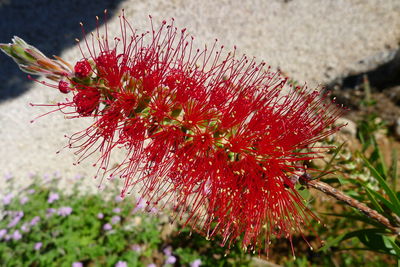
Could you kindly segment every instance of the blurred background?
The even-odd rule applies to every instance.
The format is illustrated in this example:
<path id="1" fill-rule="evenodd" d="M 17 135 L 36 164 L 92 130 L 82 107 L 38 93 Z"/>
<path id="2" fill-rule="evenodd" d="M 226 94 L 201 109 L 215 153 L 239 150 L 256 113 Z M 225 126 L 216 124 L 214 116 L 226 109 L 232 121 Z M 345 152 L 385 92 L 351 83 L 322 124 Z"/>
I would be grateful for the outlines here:
<path id="1" fill-rule="evenodd" d="M 106 0 L 92 1 L 0 0 L 0 42 L 8 43 L 15 34 L 49 55 L 58 55 L 73 62 L 81 58 L 80 50 L 75 46 L 75 38 L 82 38 L 79 22 L 83 21 L 85 29 L 88 33 L 96 28 L 95 16 L 103 17 L 103 10 L 108 8 L 109 16 L 108 22 L 110 35 L 119 34 L 119 24 L 117 16 L 123 8 L 133 28 L 143 31 L 149 30 L 150 26 L 148 15 L 152 15 L 156 26 L 164 19 L 175 18 L 177 28 L 186 28 L 195 38 L 195 46 L 212 45 L 215 39 L 229 51 L 236 45 L 239 55 L 243 54 L 264 61 L 274 69 L 278 69 L 301 85 L 306 83 L 311 88 L 327 84 L 332 87 L 343 82 L 346 77 L 355 75 L 355 83 L 360 81 L 359 74 L 374 70 L 380 66 L 393 60 L 399 47 L 400 31 L 400 2 L 396 0 L 334 1 L 301 0 L 205 1 L 162 0 L 150 1 L 138 0 L 112 1 Z M 0 143 L 0 156 L 9 160 L 0 162 L 0 169 L 4 172 L 23 173 L 28 165 L 34 171 L 49 169 L 70 173 L 70 169 L 88 174 L 93 171 L 89 164 L 83 163 L 82 167 L 70 168 L 75 159 L 67 150 L 56 156 L 55 151 L 61 149 L 66 142 L 65 136 L 82 129 L 87 122 L 72 122 L 63 120 L 61 115 L 46 116 L 32 124 L 28 121 L 50 110 L 30 107 L 29 103 L 43 104 L 56 101 L 58 95 L 50 89 L 29 80 L 8 57 L 0 53 Z M 351 96 L 347 101 L 347 105 L 352 102 Z"/>
<path id="2" fill-rule="evenodd" d="M 385 158 L 382 162 L 398 162 L 392 152 L 400 149 L 400 0 L 252 0 L 248 1 L 234 0 L 169 0 L 136 0 L 114 1 L 110 0 L 64 1 L 38 0 L 0 0 L 0 43 L 8 43 L 15 34 L 50 56 L 57 55 L 73 63 L 82 57 L 74 38 L 82 38 L 79 22 L 83 22 L 87 34 L 96 29 L 95 16 L 99 16 L 102 23 L 104 9 L 108 10 L 108 28 L 110 36 L 119 36 L 118 16 L 124 8 L 126 19 L 140 32 L 150 30 L 150 22 L 148 16 L 152 15 L 155 28 L 162 20 L 174 18 L 177 28 L 187 28 L 188 32 L 195 37 L 195 46 L 200 48 L 212 45 L 215 39 L 229 51 L 236 45 L 238 55 L 244 54 L 259 61 L 264 61 L 274 69 L 281 71 L 290 78 L 290 83 L 311 87 L 327 87 L 338 101 L 351 109 L 340 122 L 349 124 L 336 139 L 346 141 L 345 155 L 338 164 L 345 164 L 342 173 L 365 174 L 365 166 L 352 157 L 355 150 L 368 153 L 371 146 Z M 55 113 L 29 122 L 52 109 L 48 107 L 31 107 L 29 103 L 40 104 L 54 103 L 62 98 L 55 90 L 29 80 L 8 57 L 0 52 L 0 174 L 15 177 L 16 187 L 24 185 L 29 173 L 44 175 L 57 173 L 70 178 L 80 174 L 86 177 L 81 186 L 93 190 L 97 189 L 98 181 L 91 179 L 96 171 L 90 158 L 76 166 L 77 156 L 64 147 L 68 141 L 65 137 L 86 128 L 91 120 L 65 120 L 62 114 Z M 361 255 L 356 255 L 357 260 L 338 257 L 332 260 L 320 261 L 338 266 L 347 261 L 347 265 L 363 263 Z M 323 257 L 305 252 L 299 259 L 306 259 L 286 266 L 311 266 L 306 257 Z M 334 230 L 347 227 L 343 221 L 332 221 Z M 277 255 L 282 255 L 289 251 L 288 245 L 278 246 Z M 275 257 L 274 262 L 283 264 L 283 260 L 291 257 L 289 252 L 284 258 Z M 384 258 L 382 267 L 395 262 L 392 258 Z M 316 168 L 324 168 L 327 162 L 314 162 Z M 329 211 L 337 211 L 338 207 L 324 207 Z M 376 259 L 374 255 L 369 257 L 369 264 Z M 68 187 L 69 180 L 59 182 Z M 6 188 L 6 184 L 0 183 L 0 189 Z M 299 241 L 306 251 L 306 244 Z M 323 197 L 317 206 L 324 202 Z M 114 162 L 118 162 L 117 154 Z"/>

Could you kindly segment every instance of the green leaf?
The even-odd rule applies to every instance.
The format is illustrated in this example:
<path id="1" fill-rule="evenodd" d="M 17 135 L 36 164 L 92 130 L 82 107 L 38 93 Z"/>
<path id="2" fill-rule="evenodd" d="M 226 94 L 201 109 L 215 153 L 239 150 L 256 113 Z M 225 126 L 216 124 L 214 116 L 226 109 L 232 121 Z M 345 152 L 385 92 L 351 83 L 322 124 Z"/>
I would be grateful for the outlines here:
<path id="1" fill-rule="evenodd" d="M 391 243 L 392 247 L 395 252 L 397 257 L 400 258 L 400 248 L 396 243 L 394 239 L 393 241 L 393 238 L 386 237 L 387 240 Z"/>
<path id="2" fill-rule="evenodd" d="M 392 203 L 393 210 L 396 214 L 400 216 L 400 202 L 397 196 L 393 190 L 389 187 L 385 180 L 379 173 L 371 164 L 365 157 L 364 155 L 361 155 L 361 157 L 371 172 L 372 176 L 378 181 L 380 185 L 389 197 L 389 198 Z"/>
<path id="3" fill-rule="evenodd" d="M 372 141 L 374 146 L 374 150 L 373 154 L 375 153 L 377 158 L 376 161 L 376 167 L 379 172 L 384 179 L 386 180 L 387 176 L 387 166 L 386 166 L 384 158 L 380 149 L 376 141 L 375 137 L 373 137 Z"/>
<path id="4" fill-rule="evenodd" d="M 338 246 L 342 242 L 352 238 L 356 238 L 360 240 L 368 249 L 376 252 L 380 252 L 391 255 L 395 255 L 390 251 L 393 250 L 385 245 L 384 235 L 386 231 L 382 229 L 376 229 L 372 228 L 368 229 L 354 231 L 344 234 L 340 235 L 332 240 L 326 243 L 327 248 L 334 246 Z"/>
<path id="5" fill-rule="evenodd" d="M 392 185 L 392 190 L 396 192 L 397 191 L 396 187 L 397 183 L 397 175 L 398 177 L 397 168 L 397 162 L 398 158 L 397 151 L 396 149 L 393 149 L 392 152 L 391 173 Z"/>
<path id="6" fill-rule="evenodd" d="M 383 209 L 376 199 L 371 191 L 372 190 L 367 187 L 364 187 L 368 197 L 369 198 L 371 202 L 374 207 L 379 213 L 384 214 L 384 210 Z"/>
<path id="7" fill-rule="evenodd" d="M 386 206 L 393 211 L 396 209 L 396 206 L 380 194 L 377 192 L 372 190 L 368 191 L 372 194 L 382 202 Z"/>
<path id="8" fill-rule="evenodd" d="M 332 157 L 327 164 L 324 169 L 319 176 L 315 177 L 315 179 L 318 179 L 325 175 L 328 170 L 330 169 L 335 158 L 336 158 L 343 147 L 345 143 L 344 141 L 341 145 L 336 148 L 334 153 Z"/>
<path id="9" fill-rule="evenodd" d="M 332 216 L 345 218 L 351 220 L 363 222 L 369 224 L 378 228 L 382 228 L 382 224 L 381 224 L 374 220 L 364 215 L 355 215 L 352 213 L 334 214 L 336 213 L 320 213 L 328 216 Z"/>

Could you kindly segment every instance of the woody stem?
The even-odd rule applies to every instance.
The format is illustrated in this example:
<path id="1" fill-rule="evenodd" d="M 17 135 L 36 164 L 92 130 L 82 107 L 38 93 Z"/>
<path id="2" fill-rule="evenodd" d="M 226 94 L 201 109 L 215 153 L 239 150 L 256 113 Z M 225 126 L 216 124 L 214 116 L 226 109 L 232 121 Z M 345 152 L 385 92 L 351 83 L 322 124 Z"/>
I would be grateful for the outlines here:
<path id="1" fill-rule="evenodd" d="M 400 235 L 400 228 L 394 226 L 390 223 L 389 219 L 385 217 L 381 214 L 374 210 L 368 207 L 368 206 L 353 198 L 344 194 L 344 193 L 337 189 L 323 182 L 316 180 L 310 180 L 302 182 L 306 185 L 322 192 L 340 201 L 344 202 L 350 206 L 360 211 L 369 217 L 382 224 L 392 231 L 395 235 Z"/>

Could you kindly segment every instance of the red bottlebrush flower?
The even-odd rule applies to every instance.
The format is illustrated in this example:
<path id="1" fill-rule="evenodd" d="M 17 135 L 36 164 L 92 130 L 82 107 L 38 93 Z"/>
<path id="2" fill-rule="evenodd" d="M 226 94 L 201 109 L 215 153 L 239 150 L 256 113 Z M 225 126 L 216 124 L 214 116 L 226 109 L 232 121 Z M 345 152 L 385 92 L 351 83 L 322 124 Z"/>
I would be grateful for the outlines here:
<path id="1" fill-rule="evenodd" d="M 66 94 L 70 92 L 71 90 L 69 86 L 69 83 L 65 81 L 61 81 L 63 80 L 59 81 L 58 88 L 60 92 Z"/>
<path id="2" fill-rule="evenodd" d="M 76 76 L 80 78 L 85 78 L 89 76 L 92 70 L 89 62 L 85 59 L 84 59 L 80 61 L 79 61 L 75 64 L 74 71 Z"/>
<path id="3" fill-rule="evenodd" d="M 291 238 L 294 233 L 301 233 L 303 228 L 314 215 L 304 204 L 290 176 L 295 173 L 301 162 L 317 157 L 318 150 L 311 145 L 338 130 L 330 127 L 343 110 L 333 105 L 324 104 L 326 96 L 317 91 L 310 92 L 304 87 L 291 87 L 284 78 L 245 56 L 236 59 L 235 52 L 222 56 L 222 49 L 217 49 L 215 42 L 211 49 L 195 50 L 192 39 L 184 30 L 178 31 L 171 21 L 169 25 L 164 21 L 159 29 L 138 35 L 122 15 L 120 19 L 122 32 L 110 48 L 107 30 L 104 37 L 97 30 L 93 45 L 86 41 L 88 55 L 83 54 L 84 59 L 75 65 L 75 77 L 70 78 L 73 100 L 58 104 L 59 109 L 72 107 L 78 115 L 73 117 L 92 116 L 95 121 L 89 128 L 72 136 L 69 146 L 77 148 L 83 158 L 97 150 L 103 153 L 97 164 L 104 174 L 125 179 L 122 197 L 136 185 L 141 186 L 142 198 L 147 199 L 149 205 L 156 205 L 163 201 L 171 202 L 180 218 L 208 236 L 223 236 L 223 244 L 231 242 L 242 236 L 242 246 L 254 250 L 267 246 L 273 237 Z M 128 154 L 118 167 L 109 168 L 109 158 L 114 148 L 124 146 Z M 64 89 L 66 84 L 60 82 L 60 88 Z"/>
<path id="4" fill-rule="evenodd" d="M 77 91 L 73 99 L 73 102 L 76 107 L 76 112 L 83 116 L 90 116 L 94 111 L 98 109 L 100 102 L 100 92 L 98 88 L 81 85 L 81 87 L 76 89 Z"/>

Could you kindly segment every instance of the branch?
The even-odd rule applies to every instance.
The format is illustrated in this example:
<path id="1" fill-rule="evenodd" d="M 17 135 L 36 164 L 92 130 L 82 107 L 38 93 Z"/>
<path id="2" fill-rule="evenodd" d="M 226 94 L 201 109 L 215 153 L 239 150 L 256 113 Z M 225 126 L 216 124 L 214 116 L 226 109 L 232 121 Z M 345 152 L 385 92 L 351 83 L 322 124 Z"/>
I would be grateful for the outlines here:
<path id="1" fill-rule="evenodd" d="M 324 193 L 340 201 L 344 202 L 350 206 L 360 211 L 369 217 L 382 224 L 392 231 L 395 235 L 400 235 L 400 228 L 394 226 L 390 223 L 389 219 L 385 217 L 381 214 L 374 210 L 370 208 L 366 205 L 351 197 L 346 195 L 339 190 L 323 182 L 317 180 L 301 179 L 300 178 L 300 182 L 305 185 L 311 187 Z"/>

